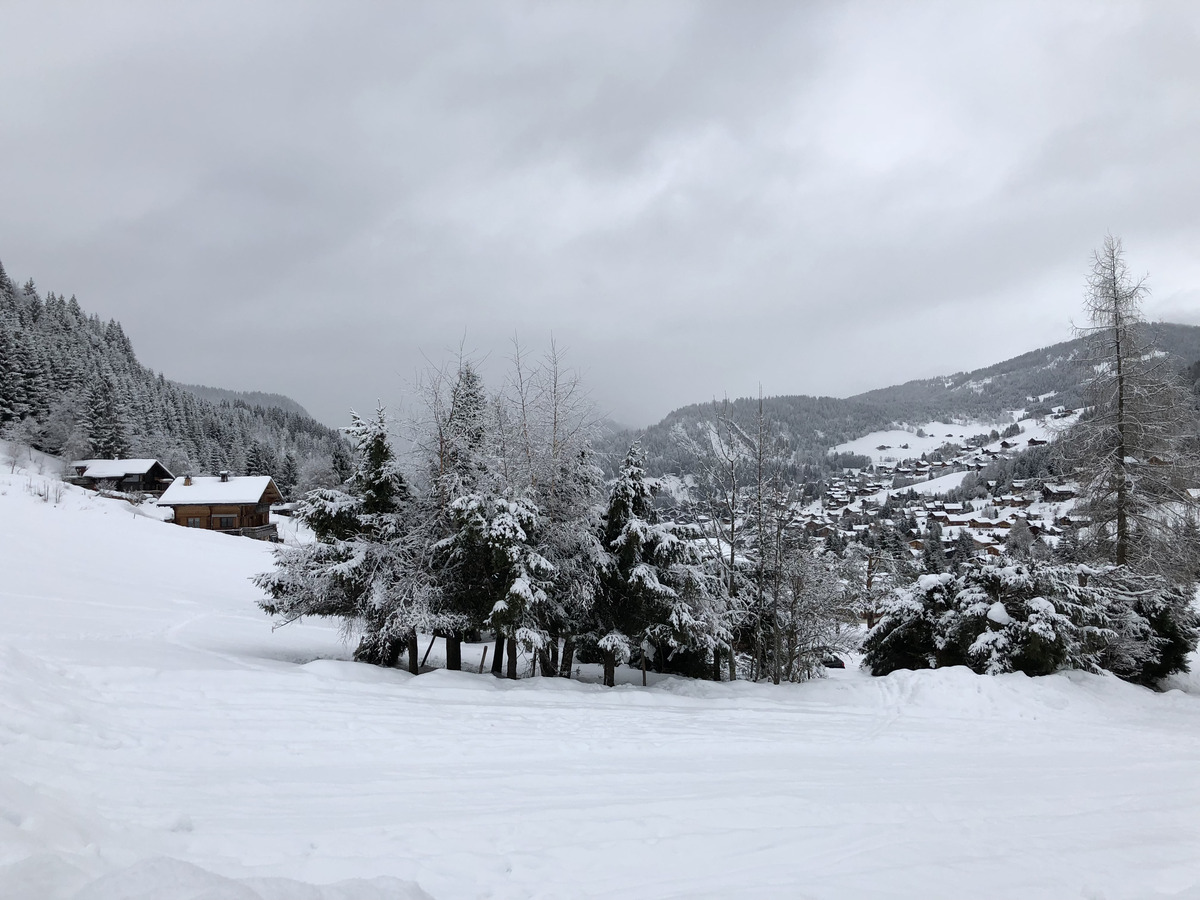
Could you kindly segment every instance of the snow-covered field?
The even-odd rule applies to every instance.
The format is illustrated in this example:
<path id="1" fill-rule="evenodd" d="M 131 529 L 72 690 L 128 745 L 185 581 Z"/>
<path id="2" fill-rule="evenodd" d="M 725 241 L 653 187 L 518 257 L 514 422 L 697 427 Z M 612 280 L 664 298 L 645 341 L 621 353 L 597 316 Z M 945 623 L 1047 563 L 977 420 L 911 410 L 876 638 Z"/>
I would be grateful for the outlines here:
<path id="1" fill-rule="evenodd" d="M 1105 677 L 985 678 L 958 669 L 870 678 L 853 669 L 812 684 L 780 687 L 669 680 L 611 689 L 556 678 L 509 682 L 466 673 L 405 674 L 352 664 L 334 629 L 307 623 L 276 630 L 256 608 L 249 576 L 270 564 L 267 544 L 187 530 L 135 515 L 127 505 L 67 488 L 57 505 L 42 476 L 6 473 L 0 481 L 0 898 L 36 900 L 311 900 L 315 898 L 837 898 L 1200 898 L 1200 696 L 1181 689 L 1158 695 Z"/>
<path id="2" fill-rule="evenodd" d="M 847 452 L 869 457 L 873 463 L 896 463 L 906 459 L 919 459 L 923 453 L 932 453 L 948 443 L 954 443 L 964 447 L 970 438 L 995 430 L 1000 431 L 1018 419 L 1022 413 L 1019 409 L 1000 422 L 976 421 L 962 423 L 928 422 L 911 430 L 897 428 L 883 431 L 877 431 L 831 448 L 831 452 Z M 1077 418 L 1073 416 L 1063 419 L 1023 419 L 1018 422 L 1023 432 L 1010 440 L 1023 445 L 1031 438 L 1050 440 L 1056 437 Z M 995 440 L 978 449 L 1000 450 L 1000 440 Z M 924 436 L 916 435 L 919 429 Z"/>

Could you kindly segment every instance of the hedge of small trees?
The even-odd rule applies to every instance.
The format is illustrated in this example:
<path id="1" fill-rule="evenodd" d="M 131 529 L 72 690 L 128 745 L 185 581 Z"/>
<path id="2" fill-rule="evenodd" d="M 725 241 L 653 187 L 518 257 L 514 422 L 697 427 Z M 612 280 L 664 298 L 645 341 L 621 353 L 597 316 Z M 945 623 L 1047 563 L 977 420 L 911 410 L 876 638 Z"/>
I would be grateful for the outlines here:
<path id="1" fill-rule="evenodd" d="M 982 674 L 1021 672 L 1035 677 L 1068 668 L 1110 672 L 1135 683 L 1152 685 L 1168 674 L 1186 669 L 1187 655 L 1195 649 L 1200 626 L 1188 591 L 1159 577 L 1134 573 L 1126 567 L 1003 561 L 969 568 L 958 574 L 923 575 L 913 586 L 895 592 L 885 601 L 878 625 L 869 633 L 864 645 L 864 663 L 874 675 L 885 675 L 898 669 L 923 669 L 962 665 Z"/>

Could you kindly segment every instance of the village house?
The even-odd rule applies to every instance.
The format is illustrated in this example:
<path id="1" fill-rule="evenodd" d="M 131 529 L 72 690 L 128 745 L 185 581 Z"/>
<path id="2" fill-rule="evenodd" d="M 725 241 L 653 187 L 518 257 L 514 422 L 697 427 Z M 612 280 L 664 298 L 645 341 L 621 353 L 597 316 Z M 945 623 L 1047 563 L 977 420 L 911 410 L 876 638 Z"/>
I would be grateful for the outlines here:
<path id="1" fill-rule="evenodd" d="M 86 459 L 72 462 L 69 466 L 73 473 L 63 478 L 70 483 L 92 490 L 104 488 L 129 493 L 161 494 L 172 482 L 175 477 L 157 459 Z"/>
<path id="2" fill-rule="evenodd" d="M 266 540 L 278 540 L 277 529 L 269 520 L 271 504 L 282 502 L 282 495 L 270 476 L 231 476 L 225 471 L 218 476 L 187 476 L 176 478 L 159 499 L 158 505 L 172 508 L 175 523 L 182 526 L 239 534 Z"/>
<path id="3" fill-rule="evenodd" d="M 1077 495 L 1075 489 L 1068 485 L 1046 483 L 1043 485 L 1042 492 L 1043 497 L 1046 502 L 1064 502 L 1073 498 Z"/>

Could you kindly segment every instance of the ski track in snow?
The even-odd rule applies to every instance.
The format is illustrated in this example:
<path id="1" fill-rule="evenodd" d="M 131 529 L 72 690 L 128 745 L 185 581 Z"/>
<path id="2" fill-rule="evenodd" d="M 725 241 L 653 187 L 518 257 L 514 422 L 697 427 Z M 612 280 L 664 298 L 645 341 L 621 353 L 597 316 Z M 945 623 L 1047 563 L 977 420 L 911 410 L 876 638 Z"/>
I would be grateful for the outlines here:
<path id="1" fill-rule="evenodd" d="M 632 670 L 615 690 L 558 678 L 508 682 L 468 673 L 410 674 L 354 664 L 334 628 L 305 621 L 272 632 L 248 577 L 270 565 L 270 545 L 183 529 L 132 515 L 127 506 L 69 489 L 58 507 L 28 494 L 25 474 L 0 479 L 0 898 L 246 900 L 363 898 L 851 898 L 1200 898 L 1200 701 L 1188 676 L 1163 695 L 1088 674 L 987 678 L 959 669 L 871 678 L 853 668 L 807 685 L 772 686 L 658 679 L 646 690 Z"/>

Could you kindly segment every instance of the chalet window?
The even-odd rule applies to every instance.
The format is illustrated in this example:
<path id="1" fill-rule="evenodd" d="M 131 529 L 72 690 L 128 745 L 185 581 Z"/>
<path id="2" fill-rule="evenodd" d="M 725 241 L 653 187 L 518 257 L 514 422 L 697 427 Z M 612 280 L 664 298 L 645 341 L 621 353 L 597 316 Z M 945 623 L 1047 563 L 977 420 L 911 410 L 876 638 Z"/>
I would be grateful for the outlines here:
<path id="1" fill-rule="evenodd" d="M 258 504 L 255 508 L 255 512 L 259 514 L 269 514 L 270 510 L 270 504 Z"/>
<path id="2" fill-rule="evenodd" d="M 199 517 L 187 517 L 187 527 L 194 528 L 198 528 L 202 527 L 202 519 Z"/>
<path id="3" fill-rule="evenodd" d="M 236 528 L 237 517 L 230 515 L 219 515 L 213 517 L 214 521 L 214 527 L 217 529 L 232 529 Z"/>

